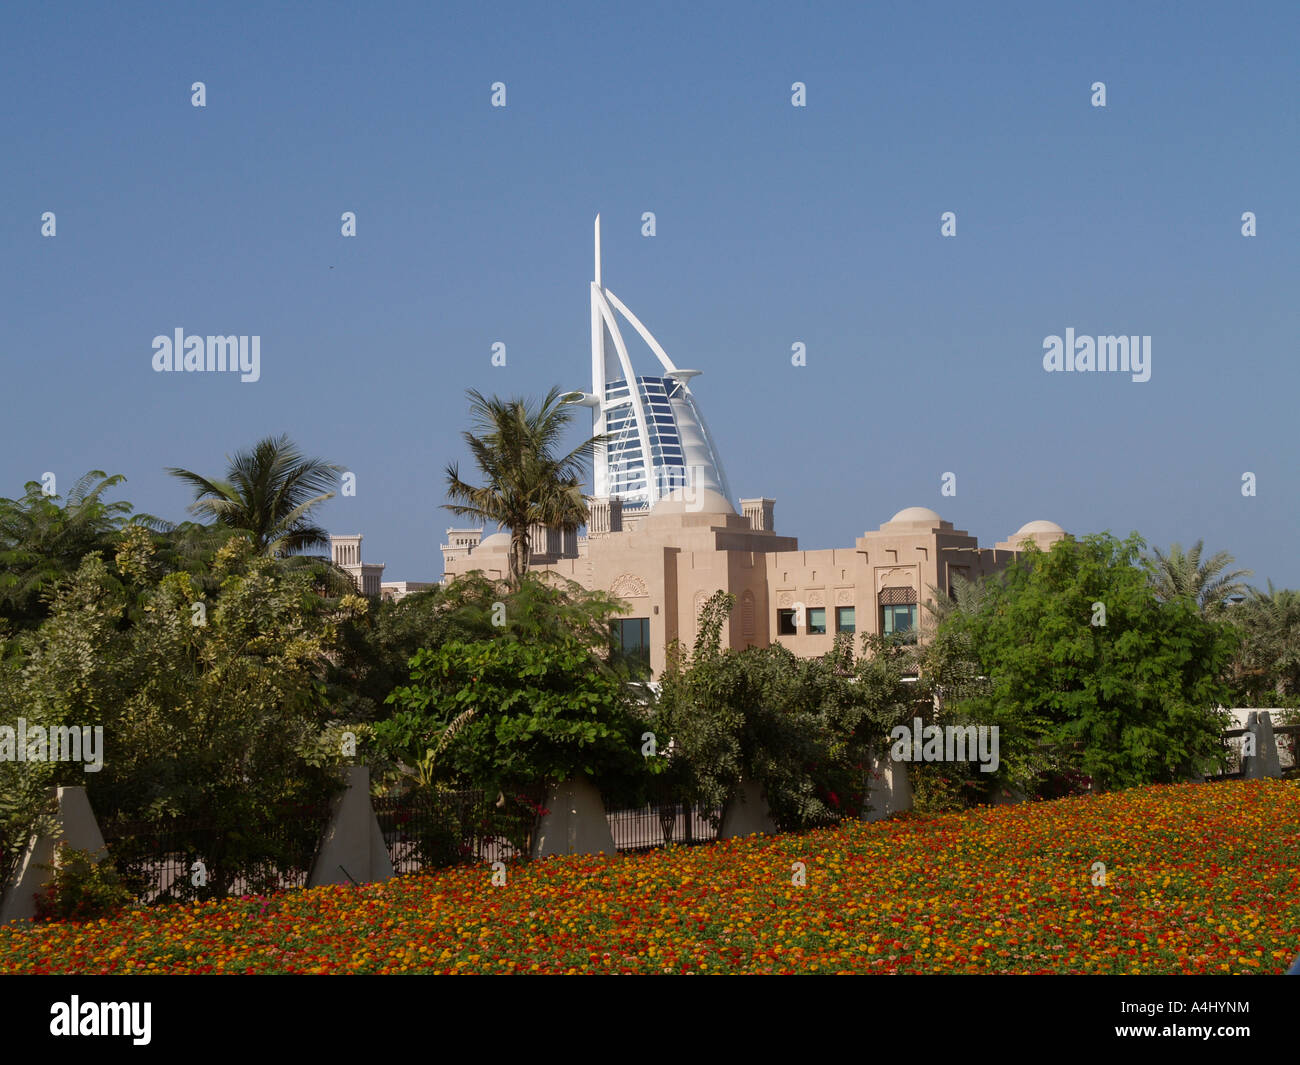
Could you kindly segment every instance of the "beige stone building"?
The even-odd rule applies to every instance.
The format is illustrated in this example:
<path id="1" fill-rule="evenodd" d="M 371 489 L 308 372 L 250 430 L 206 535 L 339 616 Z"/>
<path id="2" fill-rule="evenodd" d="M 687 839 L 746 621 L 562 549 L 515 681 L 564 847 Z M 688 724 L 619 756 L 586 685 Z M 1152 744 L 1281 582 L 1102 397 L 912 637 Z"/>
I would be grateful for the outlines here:
<path id="1" fill-rule="evenodd" d="M 589 589 L 603 589 L 627 603 L 631 612 L 615 624 L 624 651 L 646 659 L 656 675 L 663 669 L 667 645 L 675 638 L 688 645 L 696 639 L 698 614 L 708 597 L 720 589 L 732 593 L 737 601 L 723 638 L 725 647 L 765 646 L 777 640 L 801 656 L 817 656 L 831 649 L 837 632 L 886 634 L 919 629 L 931 585 L 949 591 L 956 574 L 972 579 L 1002 569 L 1027 540 L 1044 549 L 1067 535 L 1059 525 L 1033 520 L 991 548 L 980 548 L 977 539 L 923 506 L 903 509 L 877 529 L 865 531 L 852 547 L 800 550 L 796 539 L 776 533 L 773 499 L 742 499 L 740 515 L 718 492 L 679 489 L 660 499 L 643 515 L 624 521 L 620 500 L 591 500 L 591 516 L 586 537 L 537 536 L 531 570 L 557 573 Z M 508 572 L 509 533 L 499 531 L 463 552 L 443 546 L 447 580 L 475 569 L 500 578 Z"/>
<path id="2" fill-rule="evenodd" d="M 362 561 L 361 552 L 362 535 L 330 535 L 332 562 L 351 575 L 361 594 L 369 596 L 379 596 L 381 592 L 382 577 L 385 563 L 366 563 Z"/>
<path id="3" fill-rule="evenodd" d="M 385 564 L 364 562 L 362 558 L 362 535 L 330 535 L 330 551 L 332 561 L 351 576 L 360 594 L 372 597 L 378 596 L 387 601 L 398 601 L 413 593 L 437 587 L 440 582 L 418 581 L 382 581 Z M 481 530 L 451 530 L 459 534 L 472 534 L 472 536 L 454 536 L 450 544 L 442 546 L 444 557 L 460 557 L 477 545 L 481 536 Z"/>

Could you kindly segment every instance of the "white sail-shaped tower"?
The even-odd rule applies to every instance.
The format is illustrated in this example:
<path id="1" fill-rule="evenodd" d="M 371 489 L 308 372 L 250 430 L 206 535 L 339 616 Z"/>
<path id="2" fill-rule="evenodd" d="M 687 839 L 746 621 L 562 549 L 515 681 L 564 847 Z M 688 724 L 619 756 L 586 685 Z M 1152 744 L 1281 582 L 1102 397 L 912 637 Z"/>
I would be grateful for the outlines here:
<path id="1" fill-rule="evenodd" d="M 689 384 L 701 371 L 678 368 L 646 327 L 601 281 L 600 218 L 595 219 L 595 265 L 591 291 L 592 387 L 580 401 L 593 409 L 593 435 L 611 434 L 612 440 L 596 454 L 594 465 L 594 497 L 620 499 L 625 510 L 647 509 L 676 488 L 689 487 L 694 494 L 709 489 L 730 500 L 731 493 L 718 451 Z M 661 372 L 651 375 L 636 374 L 616 316 L 620 316 L 639 334 L 662 365 Z"/>

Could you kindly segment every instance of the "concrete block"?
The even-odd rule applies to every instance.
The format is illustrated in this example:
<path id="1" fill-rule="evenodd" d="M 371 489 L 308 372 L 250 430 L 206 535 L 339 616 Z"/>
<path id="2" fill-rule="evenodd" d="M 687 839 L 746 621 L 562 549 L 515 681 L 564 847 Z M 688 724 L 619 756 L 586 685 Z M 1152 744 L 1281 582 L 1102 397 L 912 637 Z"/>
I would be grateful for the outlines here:
<path id="1" fill-rule="evenodd" d="M 337 884 L 381 882 L 394 877 L 394 872 L 380 827 L 370 800 L 369 788 L 370 780 L 368 766 L 357 766 L 346 769 L 347 789 L 332 801 L 330 820 L 313 863 L 308 882 L 309 887 Z"/>
<path id="2" fill-rule="evenodd" d="M 868 777 L 867 800 L 868 808 L 863 818 L 870 822 L 882 820 L 897 813 L 910 811 L 913 807 L 913 794 L 907 769 L 907 763 L 886 758 L 879 758 L 873 753 Z"/>
<path id="3" fill-rule="evenodd" d="M 726 807 L 718 838 L 725 839 L 757 834 L 777 834 L 777 828 L 770 815 L 770 809 L 762 789 L 756 781 L 741 780 L 737 794 Z"/>
<path id="4" fill-rule="evenodd" d="M 1270 712 L 1250 712 L 1246 725 L 1247 733 L 1254 736 L 1255 744 L 1255 752 L 1253 756 L 1242 758 L 1243 777 L 1247 779 L 1261 779 L 1269 777 L 1280 777 L 1282 773 Z"/>
<path id="5" fill-rule="evenodd" d="M 587 854 L 615 854 L 615 845 L 601 795 L 593 783 L 586 777 L 577 777 L 552 787 L 547 795 L 545 806 L 548 811 L 542 818 L 534 837 L 530 855 L 535 859 L 558 855 Z"/>

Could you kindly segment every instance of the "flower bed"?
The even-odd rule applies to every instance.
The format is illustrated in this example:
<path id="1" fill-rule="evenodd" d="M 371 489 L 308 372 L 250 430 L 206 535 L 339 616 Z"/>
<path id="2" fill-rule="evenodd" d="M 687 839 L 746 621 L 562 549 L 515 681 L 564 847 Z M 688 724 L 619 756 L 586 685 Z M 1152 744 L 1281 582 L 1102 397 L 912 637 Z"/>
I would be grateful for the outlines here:
<path id="1" fill-rule="evenodd" d="M 363 887 L 311 889 L 271 897 L 130 911 L 111 921 L 0 930 L 0 972 L 72 973 L 409 972 L 1059 972 L 1064 973 L 1283 972 L 1300 949 L 1300 783 L 1270 780 L 1144 788 L 1107 795 L 837 828 L 606 858 L 572 857 L 509 866 L 506 886 L 494 887 L 489 866 L 463 867 Z M 795 862 L 805 866 L 806 887 L 793 884 Z"/>

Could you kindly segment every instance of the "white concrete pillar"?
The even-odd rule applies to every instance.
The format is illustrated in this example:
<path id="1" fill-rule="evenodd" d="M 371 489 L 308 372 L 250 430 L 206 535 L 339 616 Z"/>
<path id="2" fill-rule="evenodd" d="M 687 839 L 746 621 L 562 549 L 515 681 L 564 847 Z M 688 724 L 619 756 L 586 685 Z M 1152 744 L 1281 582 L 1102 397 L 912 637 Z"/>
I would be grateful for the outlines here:
<path id="1" fill-rule="evenodd" d="M 774 835 L 778 830 L 772 818 L 766 796 L 757 781 L 742 779 L 735 797 L 727 804 L 718 836 L 720 840 L 756 834 Z"/>
<path id="2" fill-rule="evenodd" d="M 392 878 L 394 873 L 385 842 L 370 800 L 368 766 L 357 766 L 346 769 L 347 789 L 333 800 L 330 819 L 308 877 L 308 887 L 336 884 L 380 882 Z"/>
<path id="3" fill-rule="evenodd" d="M 72 849 L 89 851 L 98 862 L 105 854 L 105 843 L 83 786 L 53 788 L 52 799 L 56 807 L 54 825 L 47 832 L 33 837 L 12 879 L 0 895 L 0 924 L 33 919 L 36 913 L 35 896 L 45 889 L 51 878 L 50 866 L 57 865 L 57 845 L 62 842 Z"/>
<path id="4" fill-rule="evenodd" d="M 1242 771 L 1244 779 L 1259 779 L 1282 776 L 1279 755 L 1272 726 L 1271 715 L 1268 711 L 1256 712 L 1252 711 L 1249 715 L 1246 725 L 1247 734 L 1254 737 L 1255 755 L 1242 758 Z"/>
<path id="5" fill-rule="evenodd" d="M 896 813 L 913 810 L 913 794 L 907 769 L 907 763 L 886 758 L 878 758 L 873 752 L 870 764 L 867 793 L 868 809 L 862 818 L 870 822 L 882 820 Z"/>
<path id="6" fill-rule="evenodd" d="M 534 836 L 531 855 L 535 859 L 558 855 L 581 854 L 614 854 L 616 849 L 601 795 L 593 783 L 585 776 L 571 779 L 551 788 L 545 801 L 546 812 Z"/>

